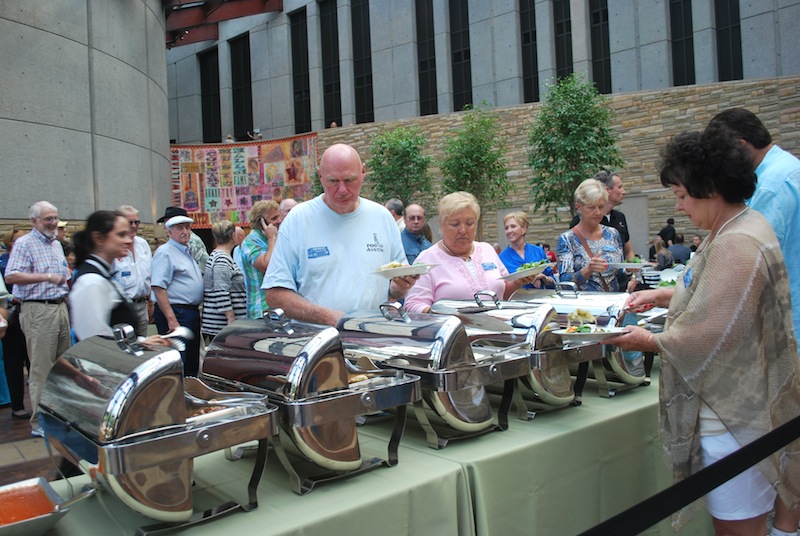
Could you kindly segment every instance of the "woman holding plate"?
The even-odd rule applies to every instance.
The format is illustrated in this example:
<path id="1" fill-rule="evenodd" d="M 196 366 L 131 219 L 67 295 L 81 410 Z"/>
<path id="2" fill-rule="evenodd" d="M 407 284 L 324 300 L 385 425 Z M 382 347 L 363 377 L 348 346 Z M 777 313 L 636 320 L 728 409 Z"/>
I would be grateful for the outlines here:
<path id="1" fill-rule="evenodd" d="M 661 355 L 659 384 L 661 441 L 676 481 L 683 479 L 800 415 L 800 370 L 791 314 L 789 279 L 779 243 L 767 219 L 745 205 L 756 189 L 756 176 L 744 144 L 725 130 L 710 128 L 703 132 L 685 132 L 675 137 L 662 151 L 661 183 L 672 190 L 676 198 L 675 209 L 684 211 L 695 226 L 709 232 L 674 287 L 632 293 L 627 306 L 636 308 L 649 304 L 670 308 L 663 333 L 654 334 L 632 325 L 626 328 L 628 332 L 605 341 L 623 348 L 657 352 Z M 800 443 L 796 440 L 707 494 L 707 504 L 717 534 L 767 534 L 767 516 L 775 510 L 772 535 L 797 534 L 800 497 Z M 694 512 L 690 506 L 672 519 L 677 530 Z"/>
<path id="2" fill-rule="evenodd" d="M 404 306 L 410 312 L 428 312 L 432 304 L 439 299 L 472 299 L 477 292 L 488 290 L 495 292 L 499 298 L 506 299 L 524 284 L 533 282 L 533 276 L 511 281 L 499 279 L 509 274 L 491 244 L 474 241 L 480 215 L 480 207 L 475 197 L 468 192 L 454 192 L 443 197 L 438 204 L 438 215 L 442 239 L 417 257 L 417 262 L 439 265 L 434 269 L 421 276 L 407 294 Z"/>
<path id="3" fill-rule="evenodd" d="M 574 282 L 580 290 L 614 292 L 620 291 L 617 275 L 619 271 L 609 267 L 609 263 L 623 263 L 623 244 L 621 236 L 615 228 L 600 224 L 604 216 L 608 195 L 606 187 L 600 182 L 592 178 L 583 181 L 574 192 L 575 206 L 581 216 L 580 221 L 571 229 L 560 235 L 556 251 L 558 262 L 559 280 L 563 282 Z M 630 278 L 627 290 L 632 291 L 636 286 L 636 278 Z"/>
<path id="4" fill-rule="evenodd" d="M 517 211 L 506 215 L 503 220 L 505 235 L 509 242 L 509 246 L 498 255 L 510 274 L 516 272 L 521 266 L 525 264 L 548 260 L 547 255 L 542 247 L 527 243 L 525 237 L 529 224 L 529 219 L 526 213 L 522 211 Z M 555 278 L 552 268 L 548 266 L 544 271 L 536 275 L 531 285 L 526 285 L 526 288 L 555 288 Z"/>

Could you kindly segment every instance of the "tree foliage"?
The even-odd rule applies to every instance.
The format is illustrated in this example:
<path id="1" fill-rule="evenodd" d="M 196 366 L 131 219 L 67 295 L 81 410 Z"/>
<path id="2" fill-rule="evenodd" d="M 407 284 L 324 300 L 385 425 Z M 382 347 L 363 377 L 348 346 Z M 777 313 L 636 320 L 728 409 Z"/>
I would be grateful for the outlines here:
<path id="1" fill-rule="evenodd" d="M 619 168 L 625 164 L 617 145 L 618 137 L 611 126 L 613 111 L 605 106 L 606 99 L 596 91 L 594 84 L 586 82 L 578 75 L 574 73 L 562 79 L 556 86 L 551 86 L 546 99 L 528 132 L 529 142 L 529 153 L 528 162 L 534 174 L 530 181 L 531 195 L 535 210 L 551 215 L 557 207 L 568 205 L 573 216 L 575 212 L 573 192 L 581 182 L 603 168 Z"/>
<path id="2" fill-rule="evenodd" d="M 391 198 L 400 199 L 406 205 L 434 195 L 432 180 L 429 170 L 431 158 L 422 154 L 422 149 L 428 144 L 428 140 L 417 126 L 401 126 L 388 131 L 383 131 L 374 137 L 370 147 L 372 156 L 366 165 L 370 171 L 367 179 L 373 190 L 373 199 L 383 202 Z"/>
<path id="3" fill-rule="evenodd" d="M 455 131 L 443 144 L 444 158 L 440 166 L 443 175 L 442 186 L 444 194 L 456 191 L 466 191 L 474 195 L 484 210 L 496 208 L 503 205 L 512 187 L 507 175 L 508 169 L 505 158 L 507 144 L 502 135 L 502 129 L 498 115 L 480 108 L 476 108 L 465 112 L 462 128 Z"/>

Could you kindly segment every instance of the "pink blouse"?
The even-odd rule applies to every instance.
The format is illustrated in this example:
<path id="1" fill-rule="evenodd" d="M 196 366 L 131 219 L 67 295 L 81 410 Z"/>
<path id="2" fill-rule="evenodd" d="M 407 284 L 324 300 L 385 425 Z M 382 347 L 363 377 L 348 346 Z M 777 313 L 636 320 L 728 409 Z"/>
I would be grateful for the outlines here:
<path id="1" fill-rule="evenodd" d="M 420 312 L 438 299 L 473 299 L 475 293 L 482 290 L 490 290 L 495 292 L 499 299 L 503 299 L 506 285 L 499 277 L 509 274 L 491 244 L 480 242 L 474 242 L 474 249 L 470 261 L 474 270 L 474 275 L 465 261 L 459 257 L 449 255 L 442 250 L 438 243 L 422 252 L 417 258 L 417 263 L 438 264 L 429 272 L 421 276 L 407 294 L 404 304 L 405 309 L 411 312 Z"/>

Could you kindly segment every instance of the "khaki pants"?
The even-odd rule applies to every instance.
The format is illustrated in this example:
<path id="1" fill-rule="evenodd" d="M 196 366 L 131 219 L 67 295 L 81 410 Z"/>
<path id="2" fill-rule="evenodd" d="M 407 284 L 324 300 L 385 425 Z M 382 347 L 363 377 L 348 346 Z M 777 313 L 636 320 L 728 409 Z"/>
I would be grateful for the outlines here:
<path id="1" fill-rule="evenodd" d="M 57 305 L 32 302 L 23 302 L 21 307 L 20 320 L 22 330 L 25 336 L 30 360 L 29 385 L 32 413 L 31 422 L 37 427 L 37 414 L 43 386 L 50 371 L 55 362 L 71 345 L 69 314 L 66 302 Z"/>

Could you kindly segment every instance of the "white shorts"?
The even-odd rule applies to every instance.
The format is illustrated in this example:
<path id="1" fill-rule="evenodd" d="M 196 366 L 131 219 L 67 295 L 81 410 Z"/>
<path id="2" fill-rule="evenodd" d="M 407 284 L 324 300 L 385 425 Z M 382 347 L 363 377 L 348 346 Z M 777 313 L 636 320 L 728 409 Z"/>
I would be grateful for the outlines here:
<path id="1" fill-rule="evenodd" d="M 711 491 L 707 496 L 708 511 L 715 519 L 726 520 L 743 520 L 752 518 L 772 511 L 777 493 L 763 474 L 756 467 L 752 467 Z M 701 437 L 701 446 L 703 458 L 703 466 L 706 467 L 740 448 L 739 444 L 729 432 L 724 434 Z"/>

